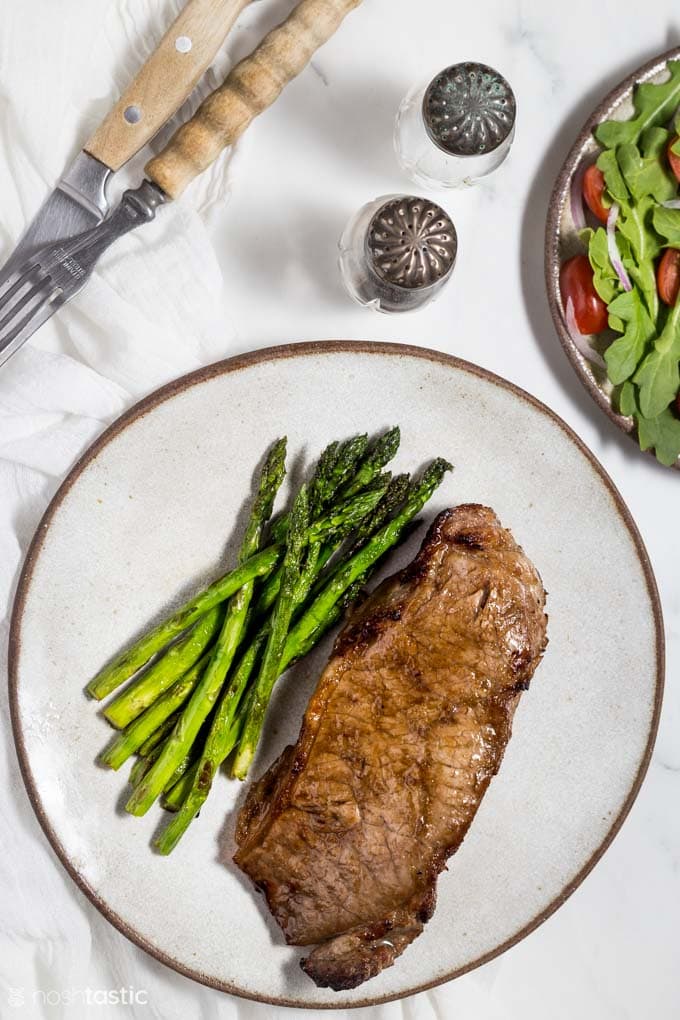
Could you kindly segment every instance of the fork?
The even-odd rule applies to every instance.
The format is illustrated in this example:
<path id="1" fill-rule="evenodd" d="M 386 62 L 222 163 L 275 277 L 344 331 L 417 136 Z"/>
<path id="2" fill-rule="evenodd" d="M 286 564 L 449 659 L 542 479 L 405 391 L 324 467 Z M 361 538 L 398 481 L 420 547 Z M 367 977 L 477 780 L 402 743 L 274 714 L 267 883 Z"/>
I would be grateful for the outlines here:
<path id="1" fill-rule="evenodd" d="M 331 37 L 346 16 L 362 0 L 301 0 L 286 20 L 268 34 L 255 51 L 234 67 L 222 85 L 207 97 L 191 120 L 179 129 L 162 152 L 148 163 L 145 169 L 147 177 L 138 188 L 126 191 L 119 205 L 109 217 L 100 224 L 69 239 L 51 243 L 35 253 L 0 286 L 0 353 L 11 344 L 17 346 L 26 339 L 55 311 L 84 287 L 102 253 L 120 237 L 142 223 L 151 221 L 162 204 L 178 197 L 189 183 L 212 163 L 223 149 L 235 142 L 255 118 L 274 102 L 285 86 L 305 68 L 315 51 Z"/>

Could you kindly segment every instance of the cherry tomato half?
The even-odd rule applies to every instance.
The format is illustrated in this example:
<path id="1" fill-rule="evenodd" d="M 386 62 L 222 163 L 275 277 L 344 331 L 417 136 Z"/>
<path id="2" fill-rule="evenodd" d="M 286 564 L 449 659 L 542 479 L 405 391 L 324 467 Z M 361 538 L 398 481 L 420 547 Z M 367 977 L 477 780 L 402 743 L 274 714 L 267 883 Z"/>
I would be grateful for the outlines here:
<path id="1" fill-rule="evenodd" d="M 667 157 L 672 171 L 677 180 L 680 181 L 680 156 L 676 155 L 672 150 L 673 146 L 680 140 L 680 136 L 676 135 L 670 141 L 667 148 Z"/>
<path id="2" fill-rule="evenodd" d="M 662 255 L 657 268 L 657 287 L 659 296 L 664 303 L 671 307 L 675 305 L 680 289 L 680 250 L 668 247 Z"/>
<path id="3" fill-rule="evenodd" d="M 594 163 L 585 170 L 582 187 L 583 197 L 588 207 L 593 214 L 601 223 L 606 224 L 609 210 L 604 206 L 602 199 L 606 186 L 604 176 L 601 170 Z M 680 167 L 680 158 L 678 161 Z"/>
<path id="4" fill-rule="evenodd" d="M 562 264 L 560 271 L 560 289 L 564 307 L 571 298 L 577 328 L 581 334 L 593 334 L 601 332 L 608 327 L 607 307 L 596 291 L 593 284 L 593 271 L 587 256 L 582 254 L 574 256 Z"/>

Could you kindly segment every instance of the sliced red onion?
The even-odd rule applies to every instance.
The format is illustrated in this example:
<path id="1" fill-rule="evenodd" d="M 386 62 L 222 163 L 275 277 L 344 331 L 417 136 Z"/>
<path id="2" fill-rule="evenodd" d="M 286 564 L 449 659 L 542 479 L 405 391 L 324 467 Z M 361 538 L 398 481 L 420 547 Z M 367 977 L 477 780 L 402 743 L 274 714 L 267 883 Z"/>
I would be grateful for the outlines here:
<path id="1" fill-rule="evenodd" d="M 572 218 L 576 229 L 581 230 L 586 227 L 586 222 L 583 201 L 583 179 L 586 167 L 582 164 L 572 177 L 570 193 L 570 201 Z"/>
<path id="2" fill-rule="evenodd" d="M 680 209 L 680 199 L 669 200 L 661 203 L 662 207 L 668 209 Z"/>
<path id="3" fill-rule="evenodd" d="M 602 368 L 606 371 L 606 364 L 604 360 L 598 352 L 592 348 L 588 341 L 578 328 L 576 321 L 574 307 L 572 299 L 568 298 L 565 311 L 566 315 L 566 324 L 571 339 L 579 352 L 585 359 Z"/>
<path id="4" fill-rule="evenodd" d="M 629 277 L 623 265 L 617 243 L 615 232 L 615 228 L 619 213 L 619 204 L 613 203 L 609 211 L 607 221 L 607 241 L 609 258 L 624 290 L 629 293 L 632 289 L 632 285 Z"/>

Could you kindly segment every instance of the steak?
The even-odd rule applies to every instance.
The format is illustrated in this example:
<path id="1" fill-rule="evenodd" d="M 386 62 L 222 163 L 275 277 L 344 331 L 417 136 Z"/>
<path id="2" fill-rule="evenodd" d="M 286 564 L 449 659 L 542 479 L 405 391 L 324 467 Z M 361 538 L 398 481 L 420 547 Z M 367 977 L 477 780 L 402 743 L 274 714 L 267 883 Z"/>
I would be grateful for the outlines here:
<path id="1" fill-rule="evenodd" d="M 514 711 L 546 647 L 545 593 L 538 573 L 490 508 L 465 504 L 438 514 L 414 562 L 379 586 L 350 619 L 338 638 L 306 711 L 299 738 L 251 788 L 238 818 L 236 862 L 262 892 L 289 945 L 316 946 L 300 966 L 320 986 L 339 990 L 353 988 L 387 968 L 421 932 L 435 909 L 437 877 L 463 840 L 493 775 L 498 771 L 510 735 Z"/>

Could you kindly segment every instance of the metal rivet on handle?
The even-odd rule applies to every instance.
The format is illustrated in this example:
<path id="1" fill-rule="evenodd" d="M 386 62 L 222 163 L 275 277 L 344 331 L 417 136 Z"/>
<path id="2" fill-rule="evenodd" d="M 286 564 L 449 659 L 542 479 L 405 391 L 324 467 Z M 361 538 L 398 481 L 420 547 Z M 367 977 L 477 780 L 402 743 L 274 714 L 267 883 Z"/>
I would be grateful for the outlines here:
<path id="1" fill-rule="evenodd" d="M 135 125 L 142 119 L 142 112 L 140 108 L 134 105 L 133 105 L 125 109 L 124 114 L 124 118 L 128 124 Z"/>
<path id="2" fill-rule="evenodd" d="M 184 54 L 189 52 L 192 48 L 192 41 L 189 37 L 185 36 L 181 36 L 177 38 L 175 43 L 175 47 L 178 52 Z"/>

